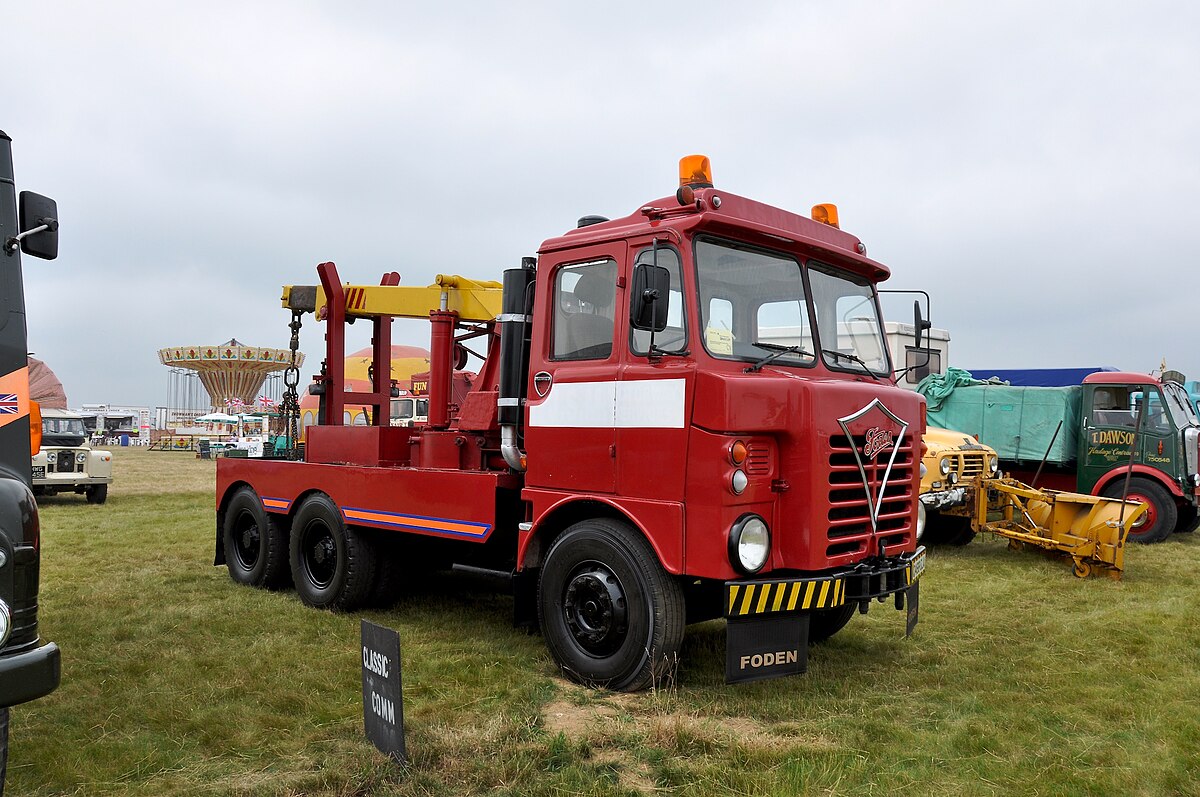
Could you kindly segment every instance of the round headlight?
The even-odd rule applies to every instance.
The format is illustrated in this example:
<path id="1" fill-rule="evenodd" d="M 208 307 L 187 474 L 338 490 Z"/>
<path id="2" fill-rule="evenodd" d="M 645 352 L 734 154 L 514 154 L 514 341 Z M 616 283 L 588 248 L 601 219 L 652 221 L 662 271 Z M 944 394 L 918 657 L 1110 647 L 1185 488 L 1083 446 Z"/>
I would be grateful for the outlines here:
<path id="1" fill-rule="evenodd" d="M 761 570 L 766 563 L 770 552 L 770 534 L 766 522 L 758 515 L 745 515 L 736 522 L 730 531 L 729 552 L 731 562 L 736 569 L 748 575 Z"/>
<path id="2" fill-rule="evenodd" d="M 952 484 L 957 484 L 959 480 L 959 474 L 956 472 L 951 472 L 948 477 L 948 481 Z"/>
<path id="3" fill-rule="evenodd" d="M 939 467 L 940 471 L 943 476 L 948 475 L 951 470 L 951 463 L 949 458 L 944 457 L 940 460 Z"/>
<path id="4" fill-rule="evenodd" d="M 739 495 L 744 492 L 748 484 L 748 478 L 744 472 L 740 469 L 734 471 L 731 480 L 731 488 L 734 493 Z"/>
<path id="5" fill-rule="evenodd" d="M 999 470 L 998 458 L 995 456 L 990 456 L 988 459 L 988 469 L 991 474 L 996 474 Z"/>
<path id="6" fill-rule="evenodd" d="M 87 453 L 81 451 L 76 454 L 76 462 L 80 464 L 86 462 L 87 458 Z"/>
<path id="7" fill-rule="evenodd" d="M 919 542 L 922 539 L 927 519 L 927 513 L 924 503 L 918 501 L 918 511 L 916 531 L 916 537 Z"/>
<path id="8" fill-rule="evenodd" d="M 920 462 L 920 475 L 922 479 L 928 474 L 928 470 L 924 462 Z"/>
<path id="9" fill-rule="evenodd" d="M 51 451 L 46 453 L 46 461 L 52 464 L 57 462 L 57 452 Z"/>
<path id="10" fill-rule="evenodd" d="M 0 600 L 0 649 L 7 643 L 12 627 L 10 610 L 7 604 L 2 600 Z"/>

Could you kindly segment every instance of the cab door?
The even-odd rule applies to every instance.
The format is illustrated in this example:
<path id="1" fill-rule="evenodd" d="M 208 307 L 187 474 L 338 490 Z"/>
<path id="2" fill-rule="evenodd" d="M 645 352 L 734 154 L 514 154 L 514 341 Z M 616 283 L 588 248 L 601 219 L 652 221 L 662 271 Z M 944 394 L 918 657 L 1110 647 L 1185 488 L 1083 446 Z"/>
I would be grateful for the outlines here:
<path id="1" fill-rule="evenodd" d="M 1099 385 L 1089 385 L 1083 400 L 1086 420 L 1077 487 L 1081 492 L 1089 492 L 1099 479 L 1114 468 L 1127 466 L 1130 460 L 1130 451 L 1137 431 L 1137 451 L 1134 460 L 1174 475 L 1175 431 L 1157 387 L 1142 385 Z M 1139 428 L 1139 410 L 1142 415 Z"/>
<path id="2" fill-rule="evenodd" d="M 625 264 L 626 246 L 622 241 L 544 257 L 539 265 L 539 288 L 535 304 L 527 403 L 528 411 L 524 442 L 528 460 L 526 486 L 572 491 L 612 493 L 616 490 L 617 329 L 625 330 L 624 313 L 618 312 L 618 278 Z"/>
<path id="3" fill-rule="evenodd" d="M 655 263 L 670 272 L 670 282 L 667 328 L 654 334 L 654 353 L 650 349 L 650 332 L 631 328 L 630 317 L 639 298 L 626 291 L 619 333 L 623 357 L 617 394 L 616 460 L 618 467 L 618 488 L 622 496 L 682 502 L 687 469 L 688 423 L 694 390 L 695 361 L 689 352 L 689 308 L 680 253 L 675 246 L 659 242 L 656 253 L 653 240 L 635 244 L 631 256 L 633 263 L 626 284 L 633 285 L 632 267 Z"/>

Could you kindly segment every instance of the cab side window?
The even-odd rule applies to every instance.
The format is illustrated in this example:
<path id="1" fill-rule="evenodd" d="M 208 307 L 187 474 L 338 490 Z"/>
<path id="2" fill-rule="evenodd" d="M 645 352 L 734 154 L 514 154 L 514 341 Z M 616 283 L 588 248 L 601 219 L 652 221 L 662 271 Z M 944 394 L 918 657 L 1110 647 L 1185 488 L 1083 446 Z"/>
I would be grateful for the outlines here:
<path id="1" fill-rule="evenodd" d="M 616 285 L 616 262 L 610 258 L 559 268 L 555 278 L 554 303 L 554 324 L 551 357 L 555 360 L 575 360 L 606 359 L 611 355 L 614 332 L 614 320 Z"/>
<path id="2" fill-rule="evenodd" d="M 1094 424 L 1100 426 L 1114 426 L 1132 429 L 1136 428 L 1139 408 L 1143 408 L 1142 431 L 1162 433 L 1169 431 L 1170 423 L 1167 417 L 1161 395 L 1154 389 L 1147 390 L 1118 387 L 1101 387 L 1094 390 L 1092 411 Z"/>
<path id="3" fill-rule="evenodd" d="M 660 246 L 657 253 L 657 264 L 661 267 L 666 268 L 670 275 L 670 282 L 667 327 L 653 336 L 656 349 L 674 352 L 686 349 L 687 339 L 686 310 L 682 287 L 680 261 L 677 251 L 671 248 Z M 649 350 L 650 334 L 648 330 L 631 329 L 630 342 L 630 350 L 636 355 L 646 355 Z M 647 248 L 639 252 L 634 265 L 653 264 L 655 260 L 653 248 Z M 631 303 L 640 301 L 640 297 L 631 297 Z M 631 305 L 631 314 L 635 308 Z"/>

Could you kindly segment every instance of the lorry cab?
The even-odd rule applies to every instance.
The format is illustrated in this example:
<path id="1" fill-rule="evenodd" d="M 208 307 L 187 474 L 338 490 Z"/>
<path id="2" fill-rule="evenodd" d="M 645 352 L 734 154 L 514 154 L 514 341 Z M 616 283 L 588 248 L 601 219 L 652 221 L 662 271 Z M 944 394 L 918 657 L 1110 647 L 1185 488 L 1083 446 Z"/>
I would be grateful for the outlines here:
<path id="1" fill-rule="evenodd" d="M 578 499 L 581 490 L 633 510 L 669 572 L 729 580 L 757 573 L 821 570 L 884 554 L 915 550 L 918 446 L 923 424 L 921 397 L 895 387 L 874 287 L 889 271 L 865 257 L 862 242 L 837 228 L 701 184 L 684 204 L 670 196 L 616 221 L 585 217 L 578 229 L 544 243 L 539 253 L 534 316 L 551 322 L 532 326 L 527 426 L 523 431 L 528 460 L 524 495 L 533 502 L 534 527 L 558 505 Z M 771 533 L 770 549 L 741 560 L 730 537 L 747 517 L 761 520 Z M 652 269 L 666 274 L 652 301 L 665 306 L 660 329 L 639 328 L 638 317 Z"/>
<path id="2" fill-rule="evenodd" d="M 112 481 L 112 455 L 110 451 L 92 449 L 88 442 L 88 435 L 82 415 L 62 409 L 42 408 L 42 445 L 32 461 L 33 490 L 35 495 L 54 495 L 61 492 L 69 492 L 84 495 L 88 503 L 103 504 L 107 499 L 108 486 Z"/>
<path id="3" fill-rule="evenodd" d="M 1197 518 L 1196 504 L 1200 489 L 1200 420 L 1183 386 L 1172 381 L 1160 381 L 1140 373 L 1100 372 L 1084 377 L 1081 412 L 1082 420 L 1077 489 L 1081 492 L 1115 495 L 1124 490 L 1124 469 L 1133 462 L 1130 499 L 1148 503 L 1149 509 L 1143 523 L 1149 528 L 1164 519 L 1165 535 L 1172 530 L 1191 530 Z M 1131 452 L 1136 433 L 1136 450 Z"/>

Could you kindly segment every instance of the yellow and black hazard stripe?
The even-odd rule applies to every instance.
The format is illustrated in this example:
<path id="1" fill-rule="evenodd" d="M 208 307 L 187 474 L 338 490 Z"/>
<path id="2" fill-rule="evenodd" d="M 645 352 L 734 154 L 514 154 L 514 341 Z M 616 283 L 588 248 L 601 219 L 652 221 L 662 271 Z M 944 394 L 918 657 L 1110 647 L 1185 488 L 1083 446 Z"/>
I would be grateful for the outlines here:
<path id="1" fill-rule="evenodd" d="M 844 605 L 846 598 L 845 580 L 841 576 L 831 578 L 801 579 L 758 582 L 726 582 L 726 617 L 738 617 L 833 608 Z"/>

